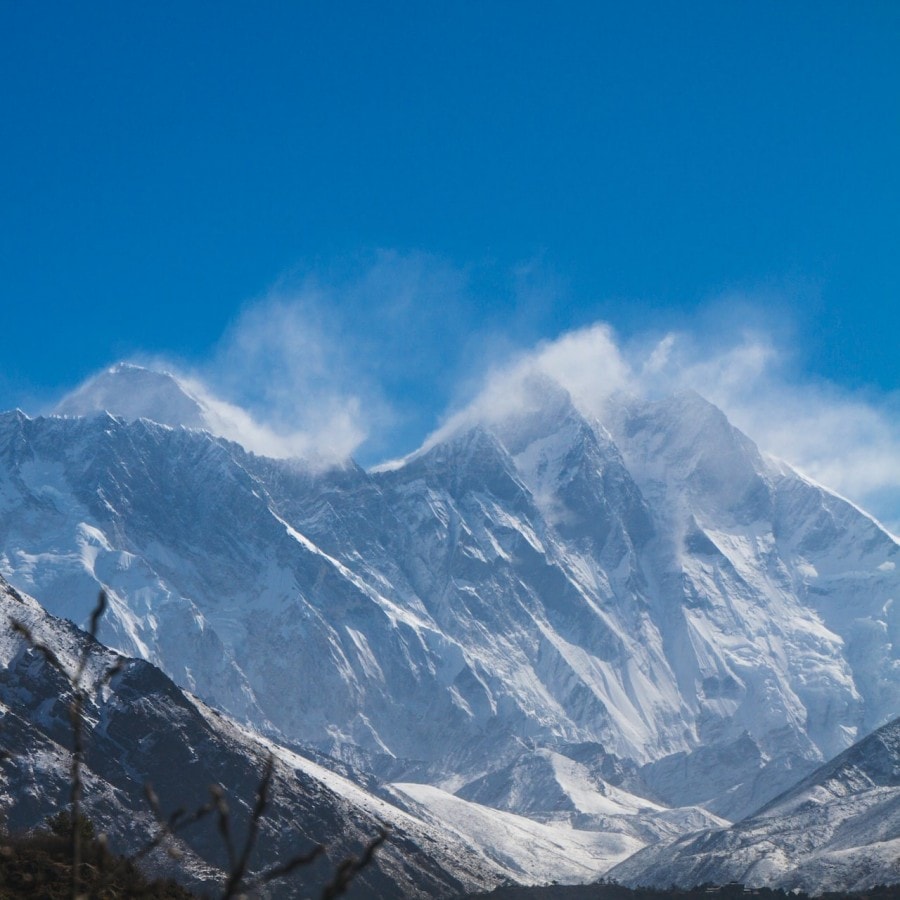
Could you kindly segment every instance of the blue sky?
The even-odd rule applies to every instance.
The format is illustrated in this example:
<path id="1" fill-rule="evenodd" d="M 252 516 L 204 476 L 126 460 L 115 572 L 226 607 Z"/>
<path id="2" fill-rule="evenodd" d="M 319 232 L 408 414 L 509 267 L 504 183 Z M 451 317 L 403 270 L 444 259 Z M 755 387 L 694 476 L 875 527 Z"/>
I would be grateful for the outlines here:
<path id="1" fill-rule="evenodd" d="M 0 406 L 33 409 L 118 358 L 164 358 L 203 375 L 230 399 L 284 416 L 285 387 L 299 396 L 355 396 L 365 408 L 385 411 L 360 452 L 369 458 L 412 449 L 484 372 L 519 351 L 598 321 L 609 322 L 623 348 L 647 344 L 673 330 L 687 335 L 697 361 L 746 344 L 748 329 L 778 352 L 766 386 L 872 408 L 889 433 L 896 434 L 900 274 L 900 5 L 895 2 L 477 3 L 0 2 L 0 174 L 3 355 Z M 271 315 L 286 328 L 273 336 Z"/>

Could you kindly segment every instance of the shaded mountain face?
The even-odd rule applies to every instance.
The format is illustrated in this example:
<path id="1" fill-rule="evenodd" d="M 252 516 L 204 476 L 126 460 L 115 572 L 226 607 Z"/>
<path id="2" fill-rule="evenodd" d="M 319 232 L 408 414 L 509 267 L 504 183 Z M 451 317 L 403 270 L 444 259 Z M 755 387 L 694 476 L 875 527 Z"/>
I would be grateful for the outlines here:
<path id="1" fill-rule="evenodd" d="M 504 771 L 545 779 L 546 767 L 527 760 L 550 752 L 591 768 L 600 780 L 670 807 L 700 805 L 731 820 L 745 815 L 900 710 L 898 543 L 865 513 L 761 453 L 713 407 L 694 394 L 652 402 L 614 397 L 600 421 L 582 416 L 557 384 L 535 383 L 527 407 L 494 421 L 466 426 L 389 469 L 365 472 L 351 463 L 327 471 L 255 456 L 206 432 L 111 416 L 31 419 L 15 412 L 0 417 L 0 569 L 14 585 L 35 595 L 54 613 L 83 621 L 101 583 L 113 602 L 100 637 L 111 645 L 154 662 L 182 686 L 256 727 L 310 744 L 397 781 L 427 781 L 454 789 L 485 783 L 512 813 L 526 809 L 486 777 Z M 527 802 L 528 815 L 553 819 L 554 811 L 536 790 Z"/>
<path id="2" fill-rule="evenodd" d="M 131 854 L 146 844 L 158 828 L 144 795 L 144 782 L 151 782 L 166 816 L 178 808 L 190 811 L 209 801 L 210 784 L 224 786 L 234 838 L 243 840 L 268 753 L 274 753 L 274 773 L 251 869 L 264 870 L 324 842 L 328 855 L 272 886 L 273 897 L 306 896 L 329 881 L 338 862 L 352 853 L 358 855 L 385 823 L 393 828 L 390 840 L 361 874 L 350 895 L 362 897 L 444 897 L 498 882 L 501 874 L 485 860 L 469 853 L 451 833 L 424 823 L 299 754 L 264 740 L 186 694 L 157 668 L 141 660 L 122 660 L 72 625 L 49 616 L 34 600 L 17 593 L 0 579 L 0 747 L 10 755 L 0 762 L 0 804 L 9 828 L 30 828 L 69 804 L 72 733 L 68 709 L 73 690 L 63 674 L 9 626 L 11 619 L 26 625 L 36 641 L 49 648 L 71 674 L 86 647 L 89 656 L 83 683 L 90 698 L 84 710 L 86 812 L 99 830 L 109 835 L 113 849 Z M 182 831 L 176 845 L 183 855 L 177 865 L 163 851 L 152 856 L 148 865 L 203 889 L 222 885 L 229 866 L 225 846 L 212 816 Z M 122 669 L 106 683 L 105 675 L 118 659 Z"/>
<path id="3" fill-rule="evenodd" d="M 610 875 L 626 885 L 691 886 L 705 882 L 724 884 L 736 880 L 748 885 L 800 889 L 816 894 L 830 890 L 859 890 L 900 881 L 900 718 L 860 741 L 751 816 L 728 829 L 717 829 L 648 847 L 611 871 Z"/>

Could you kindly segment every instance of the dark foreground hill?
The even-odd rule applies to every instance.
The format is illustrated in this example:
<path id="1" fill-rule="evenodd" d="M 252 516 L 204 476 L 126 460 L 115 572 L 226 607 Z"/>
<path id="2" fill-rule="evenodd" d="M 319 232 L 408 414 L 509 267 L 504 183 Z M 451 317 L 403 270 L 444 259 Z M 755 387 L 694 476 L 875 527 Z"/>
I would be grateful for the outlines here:
<path id="1" fill-rule="evenodd" d="M 250 869 L 260 871 L 324 844 L 325 850 L 315 862 L 274 885 L 272 896 L 285 897 L 313 893 L 328 881 L 343 859 L 361 853 L 386 824 L 392 835 L 359 877 L 355 896 L 378 898 L 449 896 L 471 887 L 489 886 L 498 880 L 491 871 L 471 862 L 464 848 L 340 776 L 235 724 L 184 692 L 152 665 L 116 655 L 70 624 L 51 617 L 34 600 L 16 592 L 0 579 L 0 771 L 0 808 L 12 833 L 30 829 L 67 807 L 71 789 L 72 729 L 69 713 L 73 689 L 60 667 L 72 674 L 86 649 L 84 727 L 84 809 L 98 832 L 107 833 L 112 851 L 131 854 L 145 846 L 160 829 L 145 794 L 145 782 L 151 782 L 165 817 L 181 806 L 187 813 L 211 803 L 210 785 L 218 785 L 227 804 L 229 830 L 236 848 L 242 847 L 268 757 L 273 759 L 267 803 Z M 218 891 L 232 867 L 216 810 L 166 842 L 143 862 L 153 873 L 173 875 L 190 886 Z M 10 626 L 15 620 L 31 632 L 31 642 Z"/>

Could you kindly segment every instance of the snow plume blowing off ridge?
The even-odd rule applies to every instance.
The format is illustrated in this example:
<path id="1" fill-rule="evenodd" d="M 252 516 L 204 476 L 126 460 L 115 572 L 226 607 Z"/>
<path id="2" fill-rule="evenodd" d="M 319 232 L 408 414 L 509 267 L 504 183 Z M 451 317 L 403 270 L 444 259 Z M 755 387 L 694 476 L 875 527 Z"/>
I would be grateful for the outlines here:
<path id="1" fill-rule="evenodd" d="M 305 428 L 283 429 L 261 422 L 245 409 L 217 397 L 197 376 L 180 374 L 168 363 L 154 363 L 154 369 L 131 363 L 118 363 L 94 376 L 59 402 L 52 411 L 55 415 L 87 416 L 105 412 L 130 420 L 145 418 L 165 425 L 201 429 L 236 442 L 253 452 L 277 458 L 298 458 L 326 466 L 347 459 L 365 436 L 356 425 L 353 407 L 333 410 L 330 416 L 320 415 Z"/>
<path id="2" fill-rule="evenodd" d="M 404 416 L 408 432 L 415 392 L 422 389 L 424 370 L 446 370 L 447 348 L 458 348 L 474 318 L 474 300 L 466 293 L 463 273 L 425 254 L 381 252 L 361 266 L 351 266 L 339 277 L 288 277 L 242 311 L 221 337 L 208 360 L 188 367 L 159 357 L 139 357 L 99 374 L 61 401 L 52 411 L 64 415 L 85 415 L 106 410 L 129 419 L 144 417 L 167 424 L 206 429 L 262 455 L 328 465 L 345 461 L 365 445 L 368 457 L 390 445 L 387 436 Z M 433 408 L 419 416 L 429 423 L 418 429 L 410 443 L 419 441 L 434 419 Z M 151 375 L 169 374 L 164 381 Z"/>
<path id="3" fill-rule="evenodd" d="M 210 361 L 187 374 L 175 366 L 150 362 L 146 370 L 121 364 L 101 373 L 64 399 L 53 411 L 76 416 L 104 410 L 129 418 L 146 417 L 164 423 L 206 429 L 266 456 L 304 459 L 312 465 L 329 466 L 361 452 L 369 458 L 397 447 L 395 432 L 412 405 L 418 404 L 418 421 L 434 421 L 439 379 L 468 380 L 468 391 L 424 442 L 426 449 L 466 424 L 495 423 L 540 401 L 535 386 L 549 378 L 567 390 L 579 411 L 602 421 L 606 401 L 617 392 L 648 399 L 691 388 L 717 406 L 762 448 L 871 511 L 895 532 L 900 531 L 900 414 L 891 398 L 855 393 L 797 375 L 794 355 L 764 330 L 733 330 L 704 338 L 686 331 L 620 340 L 609 325 L 598 322 L 513 354 L 497 335 L 469 335 L 435 326 L 426 317 L 442 296 L 453 309 L 464 291 L 452 272 L 434 271 L 425 260 L 389 260 L 348 287 L 306 284 L 297 292 L 276 292 L 247 308 L 224 335 Z M 343 312 L 341 302 L 345 288 L 350 298 Z M 502 354 L 489 352 L 496 345 L 506 346 Z M 464 363 L 477 358 L 480 371 Z M 416 296 L 429 301 L 415 309 Z M 484 352 L 472 352 L 479 340 Z"/>
<path id="4" fill-rule="evenodd" d="M 74 417 L 106 412 L 128 419 L 146 418 L 167 425 L 203 429 L 238 443 L 254 453 L 271 457 L 302 459 L 315 468 L 346 462 L 370 435 L 375 419 L 383 415 L 384 405 L 362 378 L 341 377 L 341 373 L 352 373 L 339 339 L 326 328 L 317 306 L 303 299 L 290 302 L 275 295 L 247 308 L 223 336 L 209 362 L 191 369 L 164 359 L 154 358 L 118 363 L 97 374 L 61 400 L 51 412 Z"/>
<path id="5" fill-rule="evenodd" d="M 423 449 L 438 443 L 455 430 L 476 423 L 495 424 L 512 415 L 540 404 L 541 383 L 548 378 L 565 388 L 582 414 L 602 420 L 609 397 L 622 393 L 649 400 L 681 390 L 693 390 L 723 410 L 732 422 L 757 442 L 761 449 L 783 459 L 812 478 L 847 497 L 880 518 L 895 533 L 900 533 L 900 417 L 889 401 L 878 402 L 831 385 L 791 378 L 789 355 L 764 333 L 748 331 L 713 348 L 688 333 L 671 332 L 651 340 L 644 338 L 626 344 L 618 340 L 610 326 L 600 323 L 567 333 L 543 344 L 488 372 L 474 398 L 452 415 L 426 439 Z"/>

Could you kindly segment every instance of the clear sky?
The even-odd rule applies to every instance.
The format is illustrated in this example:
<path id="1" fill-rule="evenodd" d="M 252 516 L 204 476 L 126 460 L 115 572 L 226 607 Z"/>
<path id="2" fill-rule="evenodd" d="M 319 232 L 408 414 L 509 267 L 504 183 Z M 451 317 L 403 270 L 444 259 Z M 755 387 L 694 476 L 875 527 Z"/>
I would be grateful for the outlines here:
<path id="1" fill-rule="evenodd" d="M 117 358 L 162 357 L 206 374 L 237 401 L 260 405 L 268 389 L 250 387 L 242 356 L 254 357 L 272 380 L 291 368 L 299 394 L 352 391 L 392 412 L 368 455 L 410 450 L 490 361 L 597 321 L 609 322 L 623 344 L 674 330 L 693 334 L 696 353 L 707 354 L 752 325 L 779 347 L 782 378 L 873 405 L 896 435 L 900 301 L 900 2 L 880 2 L 385 2 L 0 2 L 0 303 L 3 345 L 0 406 L 34 408 Z M 299 342 L 292 347 L 247 342 L 274 320 Z"/>

